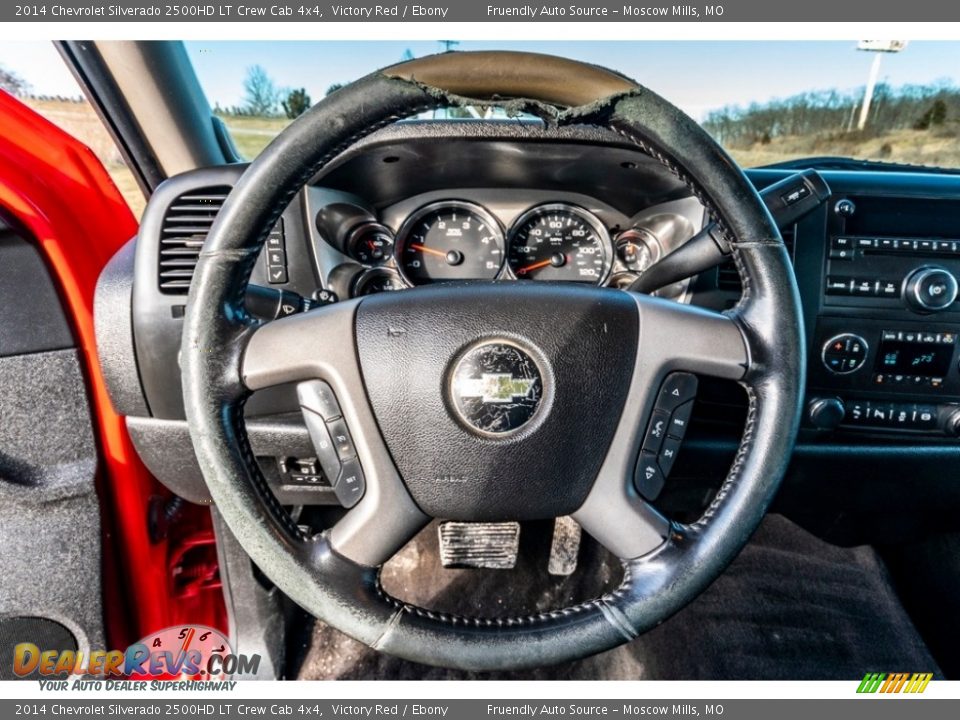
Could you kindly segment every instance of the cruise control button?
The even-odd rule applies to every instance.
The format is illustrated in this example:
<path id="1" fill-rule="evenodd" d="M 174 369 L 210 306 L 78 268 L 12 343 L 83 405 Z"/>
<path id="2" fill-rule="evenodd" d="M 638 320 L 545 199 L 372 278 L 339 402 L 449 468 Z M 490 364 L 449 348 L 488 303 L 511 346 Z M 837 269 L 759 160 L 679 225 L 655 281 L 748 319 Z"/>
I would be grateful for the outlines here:
<path id="1" fill-rule="evenodd" d="M 347 508 L 353 507 L 362 497 L 365 492 L 365 478 L 359 462 L 356 458 L 351 458 L 344 461 L 343 466 L 335 483 L 334 488 L 335 494 L 342 505 Z"/>
<path id="2" fill-rule="evenodd" d="M 656 454 L 642 451 L 638 460 L 634 476 L 634 485 L 637 491 L 641 496 L 650 501 L 654 500 L 661 492 L 665 482 L 665 478 L 658 464 Z"/>
<path id="3" fill-rule="evenodd" d="M 669 412 L 695 397 L 698 383 L 696 376 L 689 373 L 681 373 L 677 372 L 669 375 L 664 381 L 656 406 L 659 409 Z"/>
<path id="4" fill-rule="evenodd" d="M 342 415 L 334 392 L 327 383 L 317 380 L 300 383 L 297 387 L 298 400 L 301 408 L 312 411 L 329 421 Z"/>
<path id="5" fill-rule="evenodd" d="M 663 441 L 667 434 L 667 427 L 670 420 L 670 413 L 660 410 L 654 410 L 643 443 L 643 449 L 650 452 L 654 453 L 658 452 Z"/>
<path id="6" fill-rule="evenodd" d="M 356 456 L 356 450 L 348 429 L 344 420 L 341 418 L 328 422 L 328 428 L 338 455 L 341 460 Z"/>
<path id="7" fill-rule="evenodd" d="M 668 436 L 678 438 L 682 438 L 686 430 L 692 413 L 693 401 L 689 401 L 675 410 L 672 414 L 668 428 Z"/>
<path id="8" fill-rule="evenodd" d="M 338 454 L 325 422 L 319 415 L 311 411 L 303 412 L 307 428 L 321 467 L 326 477 L 334 483 L 340 472 L 341 466 Z"/>
<path id="9" fill-rule="evenodd" d="M 669 475 L 671 471 L 681 444 L 680 440 L 669 436 L 664 442 L 661 448 L 658 458 L 658 463 L 662 472 L 665 477 Z"/>

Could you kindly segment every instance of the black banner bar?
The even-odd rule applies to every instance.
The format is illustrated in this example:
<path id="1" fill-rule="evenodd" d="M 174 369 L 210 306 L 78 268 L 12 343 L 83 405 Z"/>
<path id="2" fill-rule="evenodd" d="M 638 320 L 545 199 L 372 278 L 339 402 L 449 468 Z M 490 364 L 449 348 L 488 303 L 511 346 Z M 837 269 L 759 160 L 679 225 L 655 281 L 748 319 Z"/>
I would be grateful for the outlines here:
<path id="1" fill-rule="evenodd" d="M 908 3 L 879 0 L 856 2 L 829 0 L 807 0 L 801 3 L 779 3 L 768 0 L 726 0 L 714 3 L 661 3 L 654 0 L 628 1 L 595 0 L 553 3 L 472 0 L 468 2 L 372 3 L 361 0 L 334 3 L 299 0 L 293 2 L 214 0 L 203 2 L 151 2 L 147 0 L 61 0 L 57 2 L 38 1 L 0 5 L 0 22 L 304 22 L 325 23 L 348 22 L 764 22 L 949 22 L 960 21 L 960 3 L 947 3 L 942 0 L 913 0 Z"/>

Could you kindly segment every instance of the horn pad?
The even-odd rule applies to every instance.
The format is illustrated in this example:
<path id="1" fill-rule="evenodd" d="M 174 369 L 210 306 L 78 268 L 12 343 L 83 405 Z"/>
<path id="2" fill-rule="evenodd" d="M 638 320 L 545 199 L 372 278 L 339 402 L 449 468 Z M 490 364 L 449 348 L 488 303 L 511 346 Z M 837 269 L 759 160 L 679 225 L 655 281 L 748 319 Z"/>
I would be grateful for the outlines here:
<path id="1" fill-rule="evenodd" d="M 430 516 L 452 520 L 483 521 L 540 519 L 570 514 L 581 505 L 599 471 L 620 418 L 636 359 L 639 317 L 634 300 L 623 291 L 579 286 L 511 282 L 447 284 L 368 297 L 359 304 L 356 317 L 357 348 L 367 393 L 387 446 L 415 502 Z"/>

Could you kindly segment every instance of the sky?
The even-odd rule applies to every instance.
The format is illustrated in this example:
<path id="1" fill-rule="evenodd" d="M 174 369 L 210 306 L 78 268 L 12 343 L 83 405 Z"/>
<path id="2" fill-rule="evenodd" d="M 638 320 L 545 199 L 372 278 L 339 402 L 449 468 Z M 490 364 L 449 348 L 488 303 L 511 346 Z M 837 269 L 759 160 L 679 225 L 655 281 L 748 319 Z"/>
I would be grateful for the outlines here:
<path id="1" fill-rule="evenodd" d="M 495 49 L 529 50 L 579 59 L 614 68 L 656 91 L 699 120 L 709 111 L 728 104 L 743 105 L 816 89 L 850 89 L 864 85 L 873 54 L 857 51 L 855 42 L 775 41 L 735 41 L 483 42 L 460 42 L 456 50 Z M 280 88 L 305 87 L 314 100 L 321 99 L 330 85 L 355 79 L 379 67 L 400 61 L 407 49 L 416 57 L 436 52 L 442 48 L 440 42 L 328 41 L 306 42 L 189 41 L 185 45 L 210 102 L 226 107 L 242 104 L 242 83 L 248 67 L 260 63 Z M 880 79 L 893 85 L 930 83 L 943 78 L 960 85 L 960 42 L 911 42 L 904 52 L 883 57 Z M 80 91 L 51 43 L 42 42 L 0 42 L 0 65 L 28 80 L 36 94 L 76 96 Z"/>

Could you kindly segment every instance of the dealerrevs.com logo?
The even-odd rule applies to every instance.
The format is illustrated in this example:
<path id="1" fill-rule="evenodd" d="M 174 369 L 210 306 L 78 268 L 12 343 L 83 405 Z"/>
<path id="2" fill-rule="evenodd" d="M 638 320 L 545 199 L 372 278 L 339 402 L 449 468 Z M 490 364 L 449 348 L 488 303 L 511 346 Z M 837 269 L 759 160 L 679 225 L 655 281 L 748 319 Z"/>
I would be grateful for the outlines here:
<path id="1" fill-rule="evenodd" d="M 887 694 L 896 694 L 900 693 L 913 694 L 923 693 L 932 678 L 932 673 L 867 673 L 862 680 L 856 692 L 870 694 L 874 693 Z"/>
<path id="2" fill-rule="evenodd" d="M 165 689 L 230 690 L 237 684 L 227 678 L 236 675 L 247 676 L 256 675 L 260 662 L 260 655 L 235 654 L 228 640 L 218 631 L 205 625 L 173 626 L 146 637 L 123 650 L 91 650 L 87 652 L 68 650 L 42 649 L 32 642 L 21 642 L 14 647 L 13 672 L 19 678 L 40 680 L 42 690 L 149 690 Z"/>

